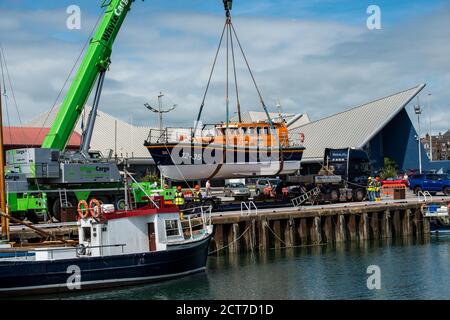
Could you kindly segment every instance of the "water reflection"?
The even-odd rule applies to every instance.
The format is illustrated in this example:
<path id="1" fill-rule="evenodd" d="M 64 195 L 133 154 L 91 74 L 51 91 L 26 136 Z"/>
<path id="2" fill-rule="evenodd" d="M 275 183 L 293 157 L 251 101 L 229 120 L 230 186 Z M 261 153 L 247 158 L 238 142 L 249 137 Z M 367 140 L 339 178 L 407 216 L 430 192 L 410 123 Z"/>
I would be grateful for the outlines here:
<path id="1" fill-rule="evenodd" d="M 84 299 L 302 299 L 450 299 L 450 270 L 449 266 L 450 258 L 450 234 L 437 237 L 426 237 L 418 241 L 410 238 L 391 239 L 384 241 L 336 243 L 329 245 L 295 248 L 278 251 L 274 250 L 237 255 L 209 257 L 207 272 L 161 283 L 104 292 L 60 296 L 57 298 Z M 368 290 L 366 284 L 368 276 L 367 267 L 371 265 L 378 265 L 381 270 L 381 290 Z"/>

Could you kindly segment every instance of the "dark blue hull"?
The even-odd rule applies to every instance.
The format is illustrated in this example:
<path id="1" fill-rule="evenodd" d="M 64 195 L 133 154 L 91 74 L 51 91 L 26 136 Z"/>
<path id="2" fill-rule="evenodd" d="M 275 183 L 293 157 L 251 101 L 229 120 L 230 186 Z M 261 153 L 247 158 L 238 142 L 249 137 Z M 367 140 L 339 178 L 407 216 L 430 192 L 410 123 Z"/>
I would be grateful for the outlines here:
<path id="1" fill-rule="evenodd" d="M 211 236 L 210 237 L 192 243 L 174 247 L 166 251 L 99 257 L 93 257 L 47 261 L 34 261 L 0 262 L 0 296 L 23 295 L 28 295 L 40 293 L 50 293 L 112 287 L 159 281 L 182 276 L 205 270 L 209 244 Z M 80 270 L 78 275 L 73 270 Z"/>

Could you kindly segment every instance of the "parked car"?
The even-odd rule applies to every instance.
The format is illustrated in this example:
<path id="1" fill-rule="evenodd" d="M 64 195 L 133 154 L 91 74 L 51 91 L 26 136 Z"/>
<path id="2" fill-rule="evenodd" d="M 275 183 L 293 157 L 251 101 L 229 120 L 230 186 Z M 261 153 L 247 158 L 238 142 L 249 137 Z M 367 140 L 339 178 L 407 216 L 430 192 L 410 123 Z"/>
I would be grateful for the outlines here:
<path id="1" fill-rule="evenodd" d="M 431 192 L 429 193 L 433 195 L 439 192 L 443 192 L 445 195 L 450 196 L 450 175 L 444 174 L 416 174 L 409 177 L 409 188 L 416 194 L 421 191 L 426 191 Z"/>
<path id="2" fill-rule="evenodd" d="M 230 183 L 225 185 L 224 190 L 224 195 L 227 197 L 233 197 L 237 200 L 247 200 L 250 196 L 250 191 L 248 187 L 247 187 L 242 183 Z"/>
<path id="3" fill-rule="evenodd" d="M 256 182 L 255 187 L 255 191 L 257 196 L 261 194 L 263 194 L 265 188 L 270 187 L 274 188 L 275 187 L 281 182 L 281 180 L 277 178 L 264 178 L 262 179 L 258 179 Z"/>

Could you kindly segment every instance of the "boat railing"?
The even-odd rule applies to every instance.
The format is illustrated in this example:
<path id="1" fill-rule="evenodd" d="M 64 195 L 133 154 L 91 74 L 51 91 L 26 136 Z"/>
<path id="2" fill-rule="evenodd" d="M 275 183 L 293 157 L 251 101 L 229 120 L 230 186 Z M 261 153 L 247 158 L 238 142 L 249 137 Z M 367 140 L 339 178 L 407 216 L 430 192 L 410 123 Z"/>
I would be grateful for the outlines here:
<path id="1" fill-rule="evenodd" d="M 181 227 L 185 236 L 193 240 L 194 236 L 194 231 L 199 227 L 201 227 L 200 230 L 206 230 L 208 225 L 209 227 L 212 223 L 211 219 L 212 211 L 212 205 L 207 206 L 198 206 L 198 207 L 181 210 L 183 212 L 190 212 L 190 214 L 183 214 L 183 220 L 187 220 L 188 224 L 186 227 Z M 188 234 L 185 234 L 185 230 L 188 230 Z"/>
<path id="2" fill-rule="evenodd" d="M 193 132 L 194 128 L 185 128 L 167 127 L 163 129 L 150 129 L 149 134 L 146 141 L 149 144 L 165 143 L 182 142 L 189 142 L 192 140 Z"/>
<path id="3" fill-rule="evenodd" d="M 114 245 L 110 245 L 90 246 L 84 246 L 78 245 L 75 247 L 55 248 L 46 249 L 45 251 L 50 251 L 52 260 L 54 257 L 53 253 L 59 250 L 63 251 L 68 249 L 75 250 L 77 256 L 82 256 L 86 255 L 85 253 L 81 253 L 79 252 L 84 250 L 87 254 L 87 252 L 92 250 L 93 249 L 100 249 L 100 256 L 104 255 L 103 254 L 103 249 L 108 248 L 115 248 L 119 247 L 121 248 L 121 252 L 124 253 L 124 248 L 127 244 L 112 244 Z"/>
<path id="4" fill-rule="evenodd" d="M 76 246 L 60 247 L 50 248 L 52 247 L 44 248 L 31 248 L 28 250 L 21 248 L 14 248 L 2 249 L 0 253 L 14 253 L 14 257 L 7 257 L 0 259 L 0 261 L 3 259 L 12 259 L 17 260 L 20 258 L 27 260 L 31 257 L 35 257 L 36 253 L 45 251 L 50 252 L 51 258 L 52 260 L 54 257 L 53 253 L 56 251 L 76 251 L 80 250 L 80 245 Z M 107 248 L 120 247 L 123 254 L 126 244 L 115 244 L 113 245 L 87 246 L 83 247 L 83 249 L 88 250 L 100 248 L 100 249 Z M 24 252 L 24 254 L 20 255 L 21 252 Z"/>
<path id="5" fill-rule="evenodd" d="M 204 129 L 199 129 L 194 133 L 195 128 L 189 127 L 184 128 L 176 127 L 167 127 L 163 129 L 150 129 L 146 142 L 148 144 L 158 144 L 184 142 L 192 142 L 194 138 L 196 141 L 209 142 L 222 133 L 218 132 L 214 128 Z M 225 143 L 230 146 L 241 145 L 270 146 L 276 148 L 294 146 L 304 146 L 300 139 L 289 132 L 288 139 L 282 139 L 279 141 L 275 140 L 276 135 L 268 135 L 264 133 L 258 134 L 244 134 L 242 133 L 237 135 L 232 134 L 225 140 L 223 140 L 219 143 Z"/>
<path id="6" fill-rule="evenodd" d="M 10 254 L 8 255 L 0 258 L 0 261 L 4 260 L 8 260 L 12 259 L 17 260 L 20 258 L 26 260 L 30 258 L 35 256 L 33 250 L 30 250 L 22 248 L 9 248 L 5 249 L 1 249 L 0 254 Z"/>

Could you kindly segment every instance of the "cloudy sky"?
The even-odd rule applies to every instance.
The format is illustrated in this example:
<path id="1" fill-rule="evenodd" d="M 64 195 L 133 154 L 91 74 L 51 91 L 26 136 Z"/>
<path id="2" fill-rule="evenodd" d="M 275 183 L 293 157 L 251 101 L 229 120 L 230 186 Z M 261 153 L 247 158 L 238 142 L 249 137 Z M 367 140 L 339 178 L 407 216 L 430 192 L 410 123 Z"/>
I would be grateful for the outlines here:
<path id="1" fill-rule="evenodd" d="M 235 0 L 233 10 L 234 24 L 246 52 L 265 101 L 271 111 L 275 111 L 276 100 L 280 100 L 284 112 L 294 113 L 305 112 L 314 120 L 423 83 L 428 83 L 419 100 L 425 108 L 423 126 L 428 129 L 428 103 L 432 111 L 432 133 L 450 129 L 450 40 L 450 1 L 439 0 Z M 164 119 L 169 126 L 192 125 L 200 104 L 224 20 L 221 0 L 149 0 L 135 2 L 115 43 L 110 71 L 107 76 L 101 103 L 102 110 L 126 121 L 141 125 L 157 125 L 157 117 L 142 106 L 147 101 L 155 106 L 160 91 L 166 94 L 165 104 L 177 104 L 178 108 Z M 100 0 L 0 0 L 0 41 L 4 51 L 21 119 L 17 117 L 10 88 L 8 92 L 8 111 L 11 124 L 25 122 L 51 108 L 100 13 Z M 208 122 L 225 120 L 225 56 L 222 52 L 206 102 L 203 120 Z M 241 56 L 237 55 L 238 78 L 242 109 L 247 110 L 262 110 Z M 369 30 L 366 25 L 367 7 L 373 3 L 381 8 L 382 30 Z M 81 8 L 81 30 L 67 30 L 67 6 L 76 4 Z"/>

